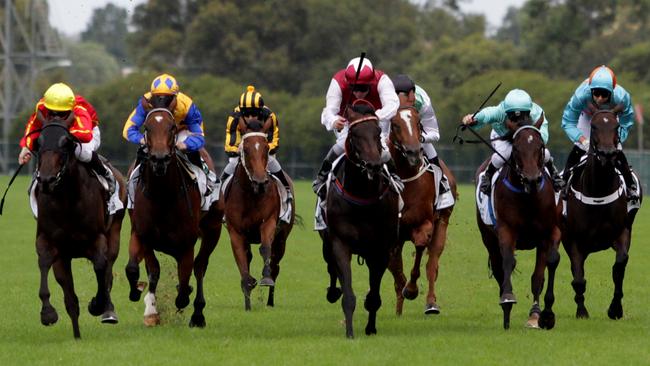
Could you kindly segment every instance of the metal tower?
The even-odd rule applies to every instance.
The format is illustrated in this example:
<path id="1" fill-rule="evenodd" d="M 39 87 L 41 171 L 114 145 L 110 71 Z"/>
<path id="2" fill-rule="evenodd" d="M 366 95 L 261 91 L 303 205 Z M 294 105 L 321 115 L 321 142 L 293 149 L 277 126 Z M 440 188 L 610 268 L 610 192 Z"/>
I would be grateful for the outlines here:
<path id="1" fill-rule="evenodd" d="M 17 113 L 34 105 L 36 95 L 33 89 L 34 80 L 38 72 L 49 66 L 64 66 L 69 65 L 70 61 L 65 59 L 65 53 L 58 34 L 51 27 L 48 20 L 49 8 L 46 0 L 4 0 L 4 7 L 0 9 L 3 13 L 0 40 L 1 58 L 2 66 L 0 77 L 2 86 L 0 90 L 0 107 L 2 111 L 2 138 L 0 142 L 0 173 L 8 174 L 12 165 L 17 165 L 17 143 L 9 140 L 10 130 Z"/>

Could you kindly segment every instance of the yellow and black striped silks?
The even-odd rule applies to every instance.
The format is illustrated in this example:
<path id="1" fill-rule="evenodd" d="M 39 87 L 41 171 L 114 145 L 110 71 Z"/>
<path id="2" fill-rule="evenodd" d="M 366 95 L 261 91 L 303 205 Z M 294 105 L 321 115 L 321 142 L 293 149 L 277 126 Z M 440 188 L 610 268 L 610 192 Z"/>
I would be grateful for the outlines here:
<path id="1" fill-rule="evenodd" d="M 238 148 L 242 137 L 237 129 L 238 122 L 242 116 L 239 107 L 236 107 L 232 113 L 228 116 L 226 128 L 226 136 L 224 145 L 225 151 L 228 156 L 237 156 L 239 152 Z M 263 107 L 260 118 L 261 120 L 265 121 L 271 118 L 273 127 L 268 131 L 267 138 L 269 149 L 269 154 L 275 154 L 279 146 L 279 123 L 275 113 L 271 111 L 268 107 Z"/>
<path id="2" fill-rule="evenodd" d="M 260 93 L 255 90 L 254 86 L 250 85 L 247 87 L 247 91 L 240 96 L 239 108 L 260 108 L 264 107 L 264 102 Z"/>

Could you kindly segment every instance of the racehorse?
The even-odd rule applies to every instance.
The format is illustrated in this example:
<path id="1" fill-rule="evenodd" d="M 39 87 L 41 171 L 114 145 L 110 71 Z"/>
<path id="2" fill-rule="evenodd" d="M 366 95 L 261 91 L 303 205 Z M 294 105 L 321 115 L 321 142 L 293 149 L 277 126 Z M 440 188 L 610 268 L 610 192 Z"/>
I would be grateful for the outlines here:
<path id="1" fill-rule="evenodd" d="M 140 165 L 139 178 L 136 184 L 134 195 L 134 208 L 129 210 L 132 226 L 129 248 L 129 260 L 125 270 L 130 286 L 129 300 L 139 301 L 143 287 L 138 283 L 139 273 L 139 263 L 144 259 L 149 281 L 149 289 L 145 297 L 144 325 L 151 326 L 159 324 L 160 317 L 155 307 L 156 291 L 160 275 L 160 266 L 154 251 L 160 251 L 173 257 L 177 263 L 179 280 L 175 305 L 180 311 L 189 304 L 192 289 L 188 283 L 193 269 L 197 285 L 197 290 L 194 302 L 194 310 L 189 323 L 189 327 L 205 327 L 203 281 L 210 255 L 215 248 L 220 237 L 222 213 L 214 203 L 206 214 L 200 213 L 201 201 L 199 189 L 186 170 L 189 163 L 183 153 L 176 149 L 176 138 L 178 127 L 170 110 L 174 110 L 175 98 L 169 108 L 155 107 L 149 111 L 144 122 L 146 153 Z M 202 239 L 198 254 L 194 258 L 194 246 L 199 235 Z"/>
<path id="2" fill-rule="evenodd" d="M 369 314 L 365 331 L 367 335 L 376 334 L 376 314 L 381 305 L 380 288 L 382 277 L 388 265 L 390 253 L 397 244 L 398 234 L 398 195 L 391 186 L 391 182 L 386 176 L 381 159 L 382 147 L 380 140 L 380 128 L 373 109 L 367 105 L 359 103 L 347 109 L 346 118 L 350 121 L 348 134 L 345 144 L 346 152 L 335 172 L 335 181 L 330 185 L 327 194 L 325 220 L 328 228 L 319 231 L 323 244 L 323 253 L 330 277 L 330 286 L 327 293 L 327 299 L 332 303 L 336 302 L 341 295 L 341 289 L 336 287 L 337 276 L 342 286 L 342 306 L 345 317 L 347 338 L 353 338 L 353 315 L 356 305 L 356 298 L 352 290 L 351 255 L 356 254 L 364 259 L 368 267 L 370 289 L 365 299 L 364 306 Z"/>
<path id="3" fill-rule="evenodd" d="M 240 158 L 230 182 L 220 203 L 224 212 L 234 257 L 241 276 L 241 286 L 244 296 L 245 310 L 251 310 L 250 297 L 251 291 L 257 286 L 257 281 L 250 273 L 250 264 L 252 260 L 251 243 L 260 243 L 259 252 L 264 263 L 260 285 L 270 287 L 266 306 L 274 306 L 274 295 L 275 285 L 280 269 L 279 264 L 285 253 L 286 241 L 292 229 L 295 218 L 295 203 L 291 200 L 291 215 L 288 222 L 280 220 L 281 205 L 279 189 L 285 190 L 281 183 L 275 181 L 267 171 L 268 151 L 267 135 L 272 128 L 272 119 L 263 122 L 254 117 L 242 117 L 238 122 L 237 128 L 241 137 L 240 148 Z M 288 176 L 284 173 L 293 193 L 293 184 Z"/>
<path id="4" fill-rule="evenodd" d="M 576 318 L 588 318 L 589 314 L 584 304 L 586 287 L 584 272 L 584 263 L 590 253 L 613 248 L 616 252 L 615 262 L 612 269 L 612 276 L 614 283 L 614 294 L 607 312 L 610 319 L 620 319 L 623 315 L 622 301 L 623 293 L 623 281 L 631 240 L 632 227 L 641 199 L 638 206 L 628 209 L 625 191 L 615 164 L 617 154 L 624 153 L 617 150 L 619 125 L 616 115 L 621 107 L 617 106 L 611 111 L 602 110 L 594 112 L 591 123 L 590 147 L 584 165 L 574 169 L 567 194 L 567 215 L 561 219 L 563 245 L 570 258 L 573 277 L 572 286 L 575 292 L 575 301 L 577 305 Z M 636 186 L 641 187 L 640 181 Z"/>
<path id="5" fill-rule="evenodd" d="M 400 237 L 397 246 L 391 256 L 389 268 L 394 278 L 397 299 L 396 312 L 401 316 L 404 299 L 414 300 L 419 292 L 417 282 L 420 276 L 420 264 L 425 248 L 429 255 L 426 267 L 426 273 L 429 284 L 425 307 L 425 314 L 436 314 L 440 313 L 435 293 L 435 283 L 438 274 L 439 260 L 444 248 L 449 218 L 453 210 L 453 205 L 439 211 L 435 209 L 436 193 L 434 175 L 427 171 L 427 165 L 421 151 L 421 134 L 422 128 L 419 114 L 413 106 L 407 105 L 404 97 L 400 96 L 402 103 L 391 123 L 389 149 L 398 174 L 404 184 L 402 195 L 404 202 L 400 222 Z M 413 241 L 416 249 L 415 259 L 408 283 L 403 271 L 402 254 L 403 243 L 407 240 Z M 447 176 L 454 196 L 457 196 L 455 179 L 444 163 L 440 162 Z"/>
<path id="6" fill-rule="evenodd" d="M 494 209 L 497 223 L 493 226 L 485 224 L 477 209 L 477 220 L 483 242 L 489 254 L 489 263 L 494 277 L 500 288 L 500 302 L 503 312 L 503 327 L 508 330 L 510 323 L 510 312 L 516 301 L 512 288 L 511 275 L 516 265 L 515 249 L 524 250 L 536 249 L 536 264 L 531 280 L 533 303 L 527 325 L 534 328 L 552 329 L 555 324 L 555 316 L 552 310 L 554 299 L 554 279 L 559 260 L 558 248 L 561 235 L 555 213 L 556 207 L 553 187 L 549 176 L 543 168 L 545 147 L 539 129 L 544 119 L 543 114 L 533 126 L 530 119 L 516 129 L 512 138 L 512 151 L 509 161 L 501 170 L 493 189 Z M 539 299 L 544 283 L 544 271 L 547 266 L 549 279 L 544 300 L 544 310 L 540 312 Z M 487 165 L 489 159 L 482 164 L 477 172 L 476 179 L 477 183 L 479 174 Z"/>
<path id="7" fill-rule="evenodd" d="M 36 191 L 38 214 L 37 221 L 36 248 L 41 276 L 39 295 L 42 302 L 41 323 L 47 326 L 57 322 L 59 316 L 49 300 L 48 275 L 51 266 L 57 281 L 63 289 L 66 310 L 71 319 L 74 337 L 80 338 L 78 319 L 79 315 L 79 303 L 74 288 L 71 266 L 71 258 L 86 258 L 92 262 L 97 281 L 97 292 L 88 305 L 88 311 L 94 316 L 101 316 L 101 322 L 114 324 L 118 321 L 110 295 L 113 282 L 112 268 L 119 251 L 120 230 L 124 213 L 122 209 L 109 216 L 107 205 L 107 193 L 89 167 L 79 162 L 75 156 L 75 149 L 80 142 L 69 132 L 69 127 L 75 117 L 71 112 L 68 118 L 51 117 L 46 120 L 38 138 L 36 151 L 37 159 Z M 124 204 L 126 196 L 125 181 L 119 172 L 111 167 L 120 189 L 119 194 Z"/>

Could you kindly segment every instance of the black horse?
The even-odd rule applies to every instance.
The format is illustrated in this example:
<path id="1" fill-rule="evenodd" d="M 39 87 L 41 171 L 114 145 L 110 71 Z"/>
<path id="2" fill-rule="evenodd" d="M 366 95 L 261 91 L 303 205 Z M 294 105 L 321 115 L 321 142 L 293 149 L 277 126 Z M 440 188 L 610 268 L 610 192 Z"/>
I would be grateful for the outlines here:
<path id="1" fill-rule="evenodd" d="M 43 325 L 55 324 L 59 316 L 49 300 L 48 275 L 50 267 L 53 267 L 54 275 L 64 292 L 64 299 L 66 310 L 71 319 L 74 337 L 80 338 L 78 319 L 79 315 L 79 302 L 75 293 L 71 268 L 71 258 L 86 258 L 92 262 L 97 281 L 97 292 L 88 305 L 88 310 L 93 316 L 101 316 L 102 323 L 118 323 L 110 295 L 113 281 L 112 268 L 119 251 L 120 230 L 124 213 L 123 209 L 109 216 L 107 209 L 106 191 L 87 166 L 79 162 L 75 156 L 75 149 L 79 142 L 69 131 L 69 126 L 73 123 L 74 115 L 70 114 L 66 120 L 56 117 L 45 121 L 37 141 L 37 154 L 38 162 L 36 194 L 38 211 L 36 241 L 36 248 L 41 276 L 41 282 L 39 294 L 42 302 L 41 321 Z M 112 169 L 120 188 L 120 196 L 124 203 L 126 195 L 124 178 L 117 170 Z"/>
<path id="2" fill-rule="evenodd" d="M 345 317 L 347 338 L 353 338 L 353 315 L 356 305 L 356 298 L 352 290 L 351 255 L 356 254 L 364 258 L 369 270 L 369 279 L 370 289 L 365 300 L 364 307 L 370 313 L 365 330 L 366 335 L 376 334 L 376 314 L 381 305 L 380 286 L 383 275 L 387 268 L 391 251 L 397 245 L 398 235 L 398 195 L 391 187 L 391 183 L 382 172 L 380 130 L 377 117 L 362 104 L 348 109 L 347 118 L 351 121 L 346 142 L 346 153 L 335 173 L 336 178 L 327 192 L 325 220 L 328 228 L 319 232 L 323 241 L 323 252 L 330 276 L 330 285 L 327 296 L 328 301 L 335 302 L 341 295 L 341 290 L 335 286 L 337 277 L 342 285 L 343 291 L 342 307 Z"/>
<path id="3" fill-rule="evenodd" d="M 561 234 L 558 226 L 553 187 L 549 176 L 544 170 L 544 155 L 545 147 L 539 129 L 544 119 L 543 114 L 534 126 L 530 125 L 530 119 L 517 129 L 512 138 L 512 152 L 508 163 L 501 170 L 494 188 L 494 209 L 496 216 L 496 226 L 485 225 L 477 209 L 477 221 L 485 247 L 488 251 L 491 270 L 500 290 L 500 302 L 503 312 L 503 327 L 508 330 L 510 323 L 510 314 L 512 307 L 516 302 L 511 281 L 511 275 L 516 265 L 515 249 L 524 250 L 536 249 L 536 264 L 531 280 L 533 303 L 527 325 L 531 327 L 549 329 L 554 328 L 555 318 L 552 308 L 554 301 L 554 275 L 559 262 L 558 246 Z M 543 288 L 545 268 L 548 268 L 549 279 L 544 301 L 545 308 L 542 312 L 539 306 L 539 298 Z M 478 170 L 476 179 L 478 183 L 478 175 L 488 163 L 487 160 Z"/>
<path id="4" fill-rule="evenodd" d="M 598 111 L 593 116 L 591 122 L 590 147 L 584 165 L 575 168 L 567 191 L 567 215 L 561 219 L 563 245 L 570 258 L 573 277 L 572 286 L 575 292 L 575 301 L 577 305 L 576 318 L 588 318 L 589 314 L 584 304 L 586 287 L 584 272 L 584 263 L 590 253 L 613 248 L 617 254 L 612 270 L 614 285 L 614 294 L 607 313 L 611 319 L 620 319 L 623 315 L 622 301 L 623 295 L 623 281 L 631 240 L 631 232 L 638 206 L 628 209 L 625 191 L 616 167 L 616 156 L 624 152 L 617 150 L 619 124 L 616 116 L 617 110 L 611 111 Z"/>

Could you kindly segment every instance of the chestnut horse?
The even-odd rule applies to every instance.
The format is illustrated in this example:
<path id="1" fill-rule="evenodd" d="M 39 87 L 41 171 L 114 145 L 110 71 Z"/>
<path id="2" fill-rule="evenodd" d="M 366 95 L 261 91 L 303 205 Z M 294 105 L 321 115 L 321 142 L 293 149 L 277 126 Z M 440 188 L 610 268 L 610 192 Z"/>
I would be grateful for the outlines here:
<path id="1" fill-rule="evenodd" d="M 272 119 L 262 122 L 253 117 L 242 117 L 238 122 L 237 128 L 242 139 L 239 146 L 240 158 L 230 182 L 220 203 L 224 211 L 226 224 L 230 237 L 233 254 L 241 276 L 241 286 L 244 296 L 245 311 L 251 310 L 250 297 L 251 291 L 257 286 L 257 281 L 250 273 L 250 264 L 252 260 L 251 243 L 260 243 L 259 252 L 263 261 L 262 277 L 259 285 L 270 287 L 266 306 L 274 306 L 274 293 L 275 285 L 280 269 L 279 264 L 285 253 L 286 241 L 292 229 L 295 218 L 295 203 L 291 200 L 291 215 L 288 223 L 280 220 L 281 203 L 278 188 L 284 190 L 282 184 L 274 180 L 267 170 L 269 148 L 267 141 L 268 132 L 272 127 Z M 283 172 L 290 183 L 293 194 L 293 185 L 289 177 Z"/>
<path id="2" fill-rule="evenodd" d="M 570 258 L 573 277 L 572 286 L 575 292 L 575 301 L 577 305 L 576 318 L 588 318 L 589 314 L 584 304 L 586 287 L 584 272 L 584 263 L 590 253 L 613 248 L 616 253 L 615 262 L 612 268 L 612 276 L 614 284 L 614 294 L 607 312 L 610 319 L 620 319 L 623 315 L 622 299 L 623 295 L 623 281 L 631 240 L 632 226 L 639 206 L 628 209 L 625 191 L 615 164 L 617 154 L 624 154 L 616 148 L 619 143 L 618 132 L 619 124 L 616 116 L 619 106 L 612 111 L 598 110 L 591 119 L 590 145 L 585 164 L 575 169 L 568 188 L 567 205 L 567 216 L 561 218 L 563 246 Z"/>
<path id="3" fill-rule="evenodd" d="M 398 174 L 404 184 L 402 195 L 404 202 L 400 222 L 400 237 L 397 246 L 391 256 L 389 268 L 394 278 L 397 299 L 396 312 L 401 316 L 404 299 L 414 300 L 419 292 L 417 282 L 420 276 L 420 265 L 425 248 L 429 256 L 426 266 L 426 273 L 429 285 L 425 305 L 424 314 L 436 314 L 440 313 L 435 292 L 435 283 L 438 274 L 439 260 L 444 248 L 449 218 L 453 210 L 453 205 L 439 211 L 435 209 L 436 193 L 434 175 L 427 171 L 426 157 L 423 156 L 421 148 L 421 134 L 422 128 L 419 114 L 413 106 L 404 105 L 405 97 L 400 97 L 402 104 L 391 122 L 389 149 Z M 403 271 L 402 248 L 406 240 L 412 241 L 416 249 L 415 258 L 408 283 Z M 457 196 L 455 179 L 444 163 L 440 160 L 444 173 L 448 178 L 454 197 Z"/>
<path id="4" fill-rule="evenodd" d="M 346 117 L 350 121 L 348 135 L 345 143 L 346 153 L 333 173 L 336 179 L 329 187 L 326 199 L 326 207 L 325 220 L 328 228 L 318 231 L 323 241 L 323 253 L 330 277 L 330 286 L 327 293 L 327 299 L 334 304 L 341 295 L 341 289 L 336 287 L 337 276 L 342 286 L 342 306 L 345 317 L 347 338 L 353 338 L 353 315 L 356 305 L 356 299 L 352 286 L 351 255 L 356 254 L 365 259 L 369 272 L 369 282 L 370 288 L 363 305 L 369 314 L 365 331 L 367 335 L 376 334 L 376 314 L 381 305 L 380 288 L 382 278 L 389 262 L 390 254 L 397 244 L 398 234 L 398 195 L 392 187 L 381 161 L 382 146 L 380 140 L 380 128 L 373 110 L 364 105 L 357 105 L 347 109 Z"/>
<path id="5" fill-rule="evenodd" d="M 185 154 L 176 149 L 176 137 L 178 127 L 171 112 L 174 108 L 173 104 L 168 108 L 155 108 L 149 111 L 143 124 L 146 143 L 146 155 L 140 165 L 139 177 L 134 194 L 134 208 L 129 210 L 132 226 L 129 248 L 129 260 L 125 270 L 130 286 L 129 300 L 136 301 L 140 299 L 142 288 L 138 282 L 139 274 L 139 263 L 144 259 L 149 281 L 149 290 L 145 297 L 145 324 L 150 326 L 159 324 L 160 318 L 155 306 L 156 292 L 160 274 L 160 266 L 154 251 L 160 251 L 171 256 L 177 261 L 178 282 L 175 306 L 180 310 L 189 305 L 192 288 L 188 283 L 193 269 L 197 285 L 197 290 L 194 302 L 194 310 L 189 323 L 189 327 L 204 327 L 206 324 L 203 312 L 205 301 L 203 290 L 203 279 L 207 268 L 209 257 L 216 246 L 220 236 L 222 215 L 215 203 L 206 214 L 200 213 L 201 199 L 198 186 L 191 178 L 184 167 Z M 194 258 L 194 246 L 199 236 L 203 237 L 198 254 Z"/>
<path id="6" fill-rule="evenodd" d="M 524 250 L 536 249 L 536 264 L 531 280 L 533 303 L 527 325 L 534 328 L 550 329 L 554 327 L 555 317 L 552 308 L 554 301 L 554 279 L 559 260 L 558 248 L 561 235 L 555 213 L 556 207 L 553 188 L 550 178 L 544 169 L 544 155 L 545 147 L 539 129 L 544 119 L 543 114 L 534 126 L 529 123 L 518 128 L 512 138 L 512 152 L 508 163 L 501 169 L 493 190 L 493 205 L 496 217 L 496 226 L 485 225 L 477 209 L 477 221 L 484 244 L 489 254 L 489 264 L 500 291 L 500 302 L 503 312 L 503 327 L 508 330 L 510 323 L 510 314 L 512 307 L 516 302 L 511 281 L 511 275 L 516 265 L 515 249 Z M 544 272 L 547 267 L 549 279 L 544 301 L 544 310 L 540 312 L 539 299 L 544 283 Z M 488 163 L 489 159 L 477 171 L 476 182 L 480 181 L 478 175 Z"/>
<path id="7" fill-rule="evenodd" d="M 89 167 L 79 162 L 75 156 L 75 149 L 79 142 L 70 133 L 68 129 L 74 117 L 73 113 L 65 120 L 55 117 L 45 121 L 38 138 L 36 151 L 38 171 L 36 177 L 36 192 L 38 212 L 36 239 L 36 248 L 41 276 L 39 296 L 42 302 L 41 321 L 42 325 L 50 325 L 57 322 L 58 316 L 49 299 L 48 277 L 49 269 L 53 267 L 54 275 L 63 290 L 66 310 L 71 319 L 74 338 L 80 338 L 78 319 L 79 315 L 79 302 L 74 290 L 71 262 L 71 258 L 86 258 L 92 262 L 97 281 L 97 292 L 88 305 L 88 310 L 93 316 L 100 316 L 103 323 L 118 323 L 110 295 L 113 282 L 112 268 L 119 251 L 120 231 L 124 214 L 123 208 L 110 216 L 107 211 L 107 194 Z M 119 185 L 119 193 L 124 203 L 126 197 L 125 180 L 117 170 L 111 168 Z"/>

